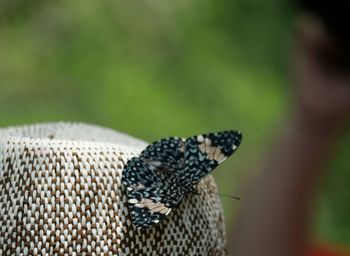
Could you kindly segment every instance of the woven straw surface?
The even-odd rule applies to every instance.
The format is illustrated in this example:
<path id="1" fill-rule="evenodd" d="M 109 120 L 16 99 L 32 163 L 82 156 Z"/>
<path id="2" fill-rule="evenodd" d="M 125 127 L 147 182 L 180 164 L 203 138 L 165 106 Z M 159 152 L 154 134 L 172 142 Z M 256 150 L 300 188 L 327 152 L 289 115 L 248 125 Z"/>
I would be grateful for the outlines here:
<path id="1" fill-rule="evenodd" d="M 122 171 L 128 159 L 140 153 L 147 144 L 129 136 L 101 127 L 83 124 L 49 123 L 0 129 L 0 255 L 177 255 L 225 255 L 225 238 L 222 208 L 213 179 L 209 177 L 200 182 L 199 187 L 200 194 L 187 196 L 178 208 L 173 210 L 167 219 L 152 229 L 140 230 L 133 226 L 130 219 L 126 199 L 126 192 L 121 182 Z"/>

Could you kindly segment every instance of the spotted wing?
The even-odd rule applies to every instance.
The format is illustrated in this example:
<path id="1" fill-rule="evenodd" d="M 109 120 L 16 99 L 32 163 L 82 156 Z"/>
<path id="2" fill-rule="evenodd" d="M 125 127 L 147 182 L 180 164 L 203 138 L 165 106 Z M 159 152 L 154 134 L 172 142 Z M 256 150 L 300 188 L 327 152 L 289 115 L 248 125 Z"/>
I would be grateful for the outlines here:
<path id="1" fill-rule="evenodd" d="M 182 199 L 184 195 L 179 184 L 179 180 L 173 172 L 167 169 L 165 165 L 158 166 L 146 159 L 139 157 L 135 157 L 129 160 L 123 172 L 122 181 L 127 190 L 127 197 L 130 214 L 133 222 L 138 228 L 149 228 L 161 221 L 170 213 L 171 209 L 177 206 Z"/>
<path id="2" fill-rule="evenodd" d="M 195 136 L 188 138 L 185 143 L 185 168 L 182 175 L 180 179 L 189 180 L 194 184 L 198 183 L 199 181 L 207 175 L 226 159 L 233 154 L 241 143 L 242 137 L 241 133 L 236 131 L 222 131 L 224 132 L 211 133 Z"/>
<path id="3" fill-rule="evenodd" d="M 129 191 L 128 196 L 128 203 L 129 209 L 133 223 L 139 228 L 146 229 L 151 227 L 163 220 L 171 211 L 175 207 L 179 204 L 182 199 L 184 195 L 181 191 L 174 187 L 170 193 L 170 186 L 169 188 L 165 186 L 163 187 L 159 186 L 157 187 L 153 187 L 140 189 Z"/>
<path id="4" fill-rule="evenodd" d="M 171 137 L 162 139 L 152 143 L 143 150 L 139 157 L 148 163 L 155 168 L 159 169 L 163 169 L 167 171 L 171 171 L 176 172 L 184 169 L 184 151 L 185 143 L 184 145 L 185 140 L 177 137 Z"/>

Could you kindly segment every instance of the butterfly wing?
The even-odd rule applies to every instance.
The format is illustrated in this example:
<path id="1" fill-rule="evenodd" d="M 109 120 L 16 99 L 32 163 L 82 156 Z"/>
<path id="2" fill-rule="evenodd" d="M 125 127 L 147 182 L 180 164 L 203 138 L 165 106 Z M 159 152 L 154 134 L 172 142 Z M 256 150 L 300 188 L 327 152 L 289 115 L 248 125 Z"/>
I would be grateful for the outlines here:
<path id="1" fill-rule="evenodd" d="M 185 167 L 183 171 L 182 179 L 189 180 L 194 184 L 196 184 L 236 151 L 242 140 L 242 136 L 240 132 L 234 131 L 224 131 L 222 132 L 205 134 L 191 137 L 186 140 L 185 145 Z"/>
<path id="2" fill-rule="evenodd" d="M 170 137 L 168 138 L 162 139 L 155 142 L 146 147 L 146 149 L 141 153 L 139 157 L 143 159 L 155 168 L 159 169 L 163 169 L 169 171 L 176 171 L 184 169 L 184 151 L 185 143 L 184 145 L 185 140 L 177 137 Z"/>
<path id="3" fill-rule="evenodd" d="M 127 190 L 127 197 L 129 209 L 133 223 L 139 228 L 149 228 L 165 218 L 170 212 L 182 199 L 184 194 L 178 185 L 180 180 L 177 177 L 172 171 L 168 170 L 166 165 L 155 165 L 153 160 L 146 159 L 139 157 L 135 157 L 129 160 L 123 172 L 122 181 Z"/>
<path id="4" fill-rule="evenodd" d="M 145 229 L 153 226 L 161 221 L 169 214 L 171 210 L 179 204 L 182 199 L 184 195 L 181 191 L 175 188 L 172 189 L 165 186 L 157 186 L 155 187 L 146 188 L 135 190 L 129 191 L 128 196 L 128 203 L 131 216 L 134 224 L 139 228 Z"/>

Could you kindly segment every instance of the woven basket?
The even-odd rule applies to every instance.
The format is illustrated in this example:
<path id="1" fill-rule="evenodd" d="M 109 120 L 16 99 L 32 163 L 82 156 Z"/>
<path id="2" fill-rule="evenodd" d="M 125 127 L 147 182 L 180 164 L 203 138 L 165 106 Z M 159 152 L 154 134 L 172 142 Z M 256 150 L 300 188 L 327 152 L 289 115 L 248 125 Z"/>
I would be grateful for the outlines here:
<path id="1" fill-rule="evenodd" d="M 128 159 L 140 153 L 147 144 L 142 141 L 106 128 L 84 124 L 70 123 L 49 123 L 0 129 L 0 255 L 157 255 L 225 255 L 225 238 L 222 208 L 213 179 L 210 176 L 199 183 L 199 195 L 188 195 L 177 208 L 173 210 L 166 220 L 150 229 L 142 230 L 136 228 L 131 222 L 128 209 L 125 189 L 121 182 L 122 171 Z"/>

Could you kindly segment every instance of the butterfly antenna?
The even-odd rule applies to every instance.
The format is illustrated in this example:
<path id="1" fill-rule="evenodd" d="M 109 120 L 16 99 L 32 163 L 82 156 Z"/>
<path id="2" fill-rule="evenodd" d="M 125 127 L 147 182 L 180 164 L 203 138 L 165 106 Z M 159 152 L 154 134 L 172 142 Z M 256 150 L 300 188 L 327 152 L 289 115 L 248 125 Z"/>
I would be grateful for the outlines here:
<path id="1" fill-rule="evenodd" d="M 229 195 L 218 193 L 216 193 L 220 196 L 230 198 L 237 200 L 240 200 L 240 197 L 237 197 Z"/>
<path id="2" fill-rule="evenodd" d="M 217 193 L 209 193 L 211 194 L 215 194 L 220 196 L 229 198 L 237 200 L 240 200 L 240 197 L 237 197 L 225 194 Z M 195 195 L 200 195 L 201 193 L 200 194 L 197 190 L 194 194 Z"/>

